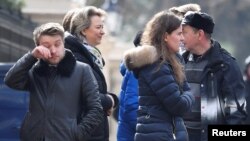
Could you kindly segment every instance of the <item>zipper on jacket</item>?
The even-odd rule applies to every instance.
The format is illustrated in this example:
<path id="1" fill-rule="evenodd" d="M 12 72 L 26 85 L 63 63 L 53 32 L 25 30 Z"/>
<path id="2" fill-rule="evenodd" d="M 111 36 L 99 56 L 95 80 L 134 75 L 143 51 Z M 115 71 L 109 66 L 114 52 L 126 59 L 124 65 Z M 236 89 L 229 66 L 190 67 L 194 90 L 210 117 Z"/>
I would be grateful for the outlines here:
<path id="1" fill-rule="evenodd" d="M 173 117 L 172 119 L 173 131 L 173 139 L 176 140 L 176 136 L 175 133 L 176 135 L 176 130 L 175 121 Z"/>
<path id="2" fill-rule="evenodd" d="M 211 74 L 211 88 L 213 89 L 214 87 L 214 82 L 213 78 L 214 74 L 212 72 Z M 215 97 L 215 93 L 214 90 L 212 90 L 212 97 Z"/>
<path id="3" fill-rule="evenodd" d="M 174 132 L 173 135 L 173 139 L 176 140 L 176 137 Z"/>

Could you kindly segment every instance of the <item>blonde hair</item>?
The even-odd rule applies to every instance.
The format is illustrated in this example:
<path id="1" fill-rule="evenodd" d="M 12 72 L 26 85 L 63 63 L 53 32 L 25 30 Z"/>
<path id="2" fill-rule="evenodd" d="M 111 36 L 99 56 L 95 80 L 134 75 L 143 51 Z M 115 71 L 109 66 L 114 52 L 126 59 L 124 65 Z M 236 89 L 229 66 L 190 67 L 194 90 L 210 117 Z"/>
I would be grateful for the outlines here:
<path id="1" fill-rule="evenodd" d="M 184 16 L 188 11 L 192 11 L 196 12 L 194 11 L 199 11 L 201 10 L 200 5 L 193 3 L 189 3 L 191 4 L 185 4 L 178 7 L 173 7 L 168 10 L 170 11 L 177 15 L 181 17 L 185 17 Z"/>
<path id="2" fill-rule="evenodd" d="M 88 28 L 91 24 L 91 19 L 89 19 L 93 16 L 95 16 L 104 17 L 106 14 L 107 13 L 103 10 L 99 8 L 92 6 L 87 6 L 77 11 L 73 16 L 71 20 L 70 29 L 70 33 L 74 35 L 79 39 L 82 41 L 83 41 L 84 37 L 85 36 L 81 34 L 81 31 Z"/>
<path id="3" fill-rule="evenodd" d="M 65 14 L 65 15 L 62 22 L 62 27 L 63 25 L 64 30 L 70 32 L 70 28 L 71 20 L 74 14 L 77 13 L 78 10 L 80 10 L 80 8 L 75 8 L 70 10 Z"/>

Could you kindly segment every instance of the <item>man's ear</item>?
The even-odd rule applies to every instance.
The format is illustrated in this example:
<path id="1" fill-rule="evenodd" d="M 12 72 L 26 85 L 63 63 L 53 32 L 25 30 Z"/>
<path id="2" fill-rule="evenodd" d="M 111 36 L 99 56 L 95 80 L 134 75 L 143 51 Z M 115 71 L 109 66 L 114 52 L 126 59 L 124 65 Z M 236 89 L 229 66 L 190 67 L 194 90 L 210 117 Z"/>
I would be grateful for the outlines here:
<path id="1" fill-rule="evenodd" d="M 198 37 L 199 41 L 204 35 L 205 37 L 205 32 L 203 30 L 199 29 L 198 32 Z"/>

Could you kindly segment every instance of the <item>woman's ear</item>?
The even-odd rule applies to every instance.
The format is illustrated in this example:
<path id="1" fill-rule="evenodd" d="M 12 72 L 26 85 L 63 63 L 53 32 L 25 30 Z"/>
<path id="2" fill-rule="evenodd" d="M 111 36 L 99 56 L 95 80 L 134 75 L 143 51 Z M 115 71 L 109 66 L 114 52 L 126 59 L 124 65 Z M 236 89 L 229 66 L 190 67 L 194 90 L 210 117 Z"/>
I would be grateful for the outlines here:
<path id="1" fill-rule="evenodd" d="M 164 40 L 167 44 L 168 36 L 170 35 L 166 32 L 165 32 L 164 36 Z"/>
<path id="2" fill-rule="evenodd" d="M 85 30 L 82 30 L 81 33 L 84 37 L 85 35 L 86 37 Z"/>

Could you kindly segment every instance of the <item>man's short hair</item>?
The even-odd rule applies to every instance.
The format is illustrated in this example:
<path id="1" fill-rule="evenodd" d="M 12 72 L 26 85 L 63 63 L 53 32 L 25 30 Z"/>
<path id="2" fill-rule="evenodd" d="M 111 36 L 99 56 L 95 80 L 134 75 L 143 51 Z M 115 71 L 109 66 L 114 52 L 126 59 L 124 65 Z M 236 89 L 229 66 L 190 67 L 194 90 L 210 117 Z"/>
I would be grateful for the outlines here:
<path id="1" fill-rule="evenodd" d="M 50 35 L 48 36 L 60 35 L 63 39 L 64 37 L 64 30 L 62 26 L 58 23 L 44 23 L 46 24 L 41 24 L 43 25 L 39 26 L 36 28 L 35 29 L 33 33 L 33 39 L 35 43 L 36 46 L 40 45 L 39 44 L 39 38 L 43 35 Z"/>

